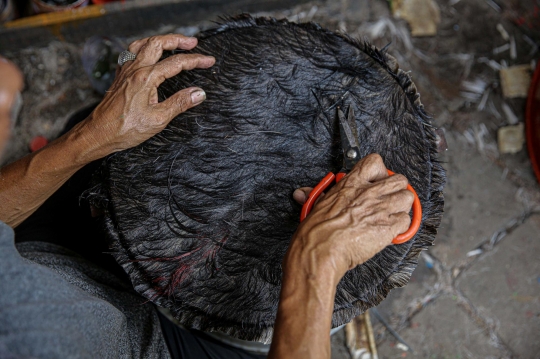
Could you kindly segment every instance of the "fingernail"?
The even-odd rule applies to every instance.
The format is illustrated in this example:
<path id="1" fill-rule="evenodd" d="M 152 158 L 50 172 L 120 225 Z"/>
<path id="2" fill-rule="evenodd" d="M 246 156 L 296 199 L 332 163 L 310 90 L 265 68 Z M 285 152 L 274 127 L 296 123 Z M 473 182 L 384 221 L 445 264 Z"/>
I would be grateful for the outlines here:
<path id="1" fill-rule="evenodd" d="M 196 90 L 191 93 L 191 97 L 193 105 L 194 104 L 198 104 L 205 100 L 206 98 L 206 93 L 202 90 Z"/>

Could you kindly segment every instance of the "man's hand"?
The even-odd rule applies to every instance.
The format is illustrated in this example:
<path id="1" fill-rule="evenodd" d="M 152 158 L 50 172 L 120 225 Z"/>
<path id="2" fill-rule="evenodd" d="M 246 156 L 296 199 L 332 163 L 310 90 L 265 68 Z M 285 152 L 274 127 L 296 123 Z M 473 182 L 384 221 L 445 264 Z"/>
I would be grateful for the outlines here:
<path id="1" fill-rule="evenodd" d="M 320 257 L 320 263 L 329 264 L 335 271 L 339 279 L 347 271 L 368 260 L 391 243 L 392 239 L 409 228 L 411 220 L 409 214 L 414 198 L 413 194 L 406 189 L 408 182 L 403 175 L 388 176 L 387 171 L 380 156 L 373 154 L 363 159 L 315 205 L 311 213 L 301 224 L 294 237 L 289 252 L 301 247 L 303 252 Z M 302 192 L 295 192 L 296 200 L 303 200 Z"/>
<path id="2" fill-rule="evenodd" d="M 196 54 L 177 54 L 158 62 L 164 50 L 182 49 L 187 50 L 194 48 L 197 44 L 197 39 L 175 34 L 147 38 L 133 42 L 129 47 L 129 51 L 137 55 L 136 60 L 126 62 L 120 69 L 114 82 L 101 103 L 94 111 L 89 119 L 84 122 L 79 130 L 87 136 L 88 147 L 97 150 L 98 158 L 114 152 L 136 146 L 163 130 L 174 117 L 190 108 L 199 104 L 206 98 L 205 92 L 199 88 L 193 87 L 182 90 L 159 104 L 157 88 L 166 79 L 172 77 L 184 70 L 188 70 L 211 67 L 216 61 L 213 57 Z"/>
<path id="3" fill-rule="evenodd" d="M 366 157 L 357 164 L 350 173 L 346 176 L 316 203 L 310 214 L 300 225 L 292 240 L 283 262 L 283 278 L 279 305 L 272 344 L 268 358 L 308 358 L 315 359 L 330 358 L 330 332 L 336 287 L 345 272 L 368 260 L 391 243 L 394 237 L 407 230 L 410 224 L 409 212 L 413 202 L 413 194 L 407 190 L 407 179 L 401 175 L 389 176 L 380 156 L 374 154 Z M 309 193 L 308 187 L 296 190 L 293 196 L 302 205 Z"/>

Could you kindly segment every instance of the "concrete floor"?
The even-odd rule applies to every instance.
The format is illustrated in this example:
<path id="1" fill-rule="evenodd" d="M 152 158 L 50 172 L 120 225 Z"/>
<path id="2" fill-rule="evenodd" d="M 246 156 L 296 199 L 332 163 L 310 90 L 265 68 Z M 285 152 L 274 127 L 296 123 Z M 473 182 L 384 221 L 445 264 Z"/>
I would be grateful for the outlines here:
<path id="1" fill-rule="evenodd" d="M 379 47 L 391 42 L 389 53 L 395 56 L 403 69 L 410 69 L 426 109 L 433 115 L 435 125 L 446 130 L 448 149 L 442 156 L 449 180 L 445 191 L 445 214 L 434 246 L 424 253 L 408 285 L 393 291 L 378 308 L 379 312 L 412 348 L 415 352 L 404 352 L 380 322 L 373 320 L 380 358 L 540 358 L 540 189 L 534 177 L 525 149 L 514 155 L 500 155 L 496 145 L 496 130 L 510 122 L 501 109 L 505 102 L 523 122 L 525 99 L 506 100 L 502 97 L 498 72 L 486 65 L 487 59 L 510 65 L 525 64 L 540 57 L 524 36 L 538 44 L 540 31 L 518 27 L 511 19 L 527 12 L 526 1 L 497 1 L 502 10 L 496 11 L 491 0 L 437 1 L 442 14 L 437 36 L 428 38 L 410 38 L 406 22 L 392 19 L 387 2 L 382 0 L 342 0 L 313 2 L 286 10 L 263 14 L 318 22 L 331 29 L 342 29 L 354 36 L 366 37 Z M 82 71 L 80 56 L 82 45 L 53 42 L 46 47 L 7 53 L 25 72 L 27 89 L 23 95 L 25 106 L 9 152 L 11 160 L 25 153 L 30 138 L 39 134 L 52 138 L 58 133 L 71 113 L 97 99 Z M 508 51 L 493 55 L 493 49 L 506 43 L 495 28 L 500 23 L 516 39 L 517 58 L 512 60 Z M 483 94 L 474 99 L 464 94 L 463 82 L 479 79 L 486 83 L 487 99 L 485 107 L 479 106 Z M 349 358 L 342 331 L 332 338 L 332 359 Z M 156 30 L 145 30 L 140 33 L 170 32 L 180 27 L 194 24 L 175 24 Z M 385 30 L 374 31 L 377 24 Z M 195 24 L 201 29 L 209 24 Z"/>
<path id="2" fill-rule="evenodd" d="M 458 134 L 451 132 L 448 137 L 450 149 L 447 154 L 448 185 L 446 191 L 446 212 L 435 246 L 426 252 L 407 286 L 393 291 L 378 309 L 395 327 L 403 338 L 414 350 L 414 354 L 397 349 L 395 338 L 388 335 L 379 323 L 374 324 L 379 336 L 379 350 L 382 358 L 408 357 L 429 358 L 540 358 L 540 232 L 540 215 L 531 210 L 530 204 L 521 197 L 520 187 L 505 176 L 502 169 L 460 140 Z M 479 247 L 483 253 L 473 256 L 467 254 Z"/>

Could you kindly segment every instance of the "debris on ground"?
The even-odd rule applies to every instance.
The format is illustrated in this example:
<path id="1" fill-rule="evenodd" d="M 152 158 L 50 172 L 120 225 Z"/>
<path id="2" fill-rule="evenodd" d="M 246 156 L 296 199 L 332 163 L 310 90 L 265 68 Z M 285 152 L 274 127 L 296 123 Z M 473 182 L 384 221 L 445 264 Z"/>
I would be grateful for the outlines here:
<path id="1" fill-rule="evenodd" d="M 367 311 L 355 318 L 345 326 L 346 344 L 352 359 L 377 359 L 378 357 L 377 350 L 370 318 L 369 311 Z"/>
<path id="2" fill-rule="evenodd" d="M 486 90 L 488 83 L 481 78 L 477 78 L 472 81 L 463 81 L 461 85 L 462 89 L 461 96 L 466 99 L 472 102 L 476 102 L 481 100 Z"/>
<path id="3" fill-rule="evenodd" d="M 527 97 L 528 92 L 531 81 L 531 67 L 528 63 L 524 65 L 518 65 L 506 68 L 502 68 L 500 71 L 500 75 L 501 83 L 503 94 L 505 98 L 523 98 Z"/>
<path id="4" fill-rule="evenodd" d="M 400 345 L 398 348 L 405 351 L 409 351 L 414 354 L 414 351 L 410 345 L 406 342 L 404 340 L 397 332 L 382 316 L 377 309 L 375 307 L 370 309 L 370 310 L 379 321 L 394 338 L 398 341 L 398 345 Z"/>
<path id="5" fill-rule="evenodd" d="M 407 21 L 411 28 L 411 35 L 415 37 L 428 36 L 435 36 L 437 33 L 437 26 L 440 22 L 440 11 L 438 5 L 432 0 L 393 0 L 391 3 L 394 17 L 401 18 Z"/>
<path id="6" fill-rule="evenodd" d="M 448 150 L 448 145 L 446 140 L 445 129 L 443 128 L 438 128 L 435 130 L 436 136 L 437 149 L 438 153 L 442 153 Z"/>
<path id="7" fill-rule="evenodd" d="M 498 133 L 498 144 L 499 152 L 503 154 L 505 153 L 514 154 L 522 150 L 523 146 L 525 142 L 524 125 L 523 123 L 520 123 L 516 125 L 507 126 L 499 128 Z"/>
<path id="8" fill-rule="evenodd" d="M 516 125 L 519 121 L 518 117 L 517 116 L 513 111 L 509 105 L 505 103 L 502 104 L 502 109 L 505 116 L 509 125 Z"/>

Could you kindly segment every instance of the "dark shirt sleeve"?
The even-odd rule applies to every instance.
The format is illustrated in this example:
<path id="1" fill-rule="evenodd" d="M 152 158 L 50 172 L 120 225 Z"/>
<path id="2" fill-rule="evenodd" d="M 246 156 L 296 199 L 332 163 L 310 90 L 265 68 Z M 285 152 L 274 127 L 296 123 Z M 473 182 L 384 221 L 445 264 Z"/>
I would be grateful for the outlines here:
<path id="1" fill-rule="evenodd" d="M 61 247 L 44 243 L 24 243 L 24 250 L 15 248 L 13 230 L 0 221 L 0 358 L 169 358 L 155 310 L 130 288 L 101 272 L 99 268 Z"/>

